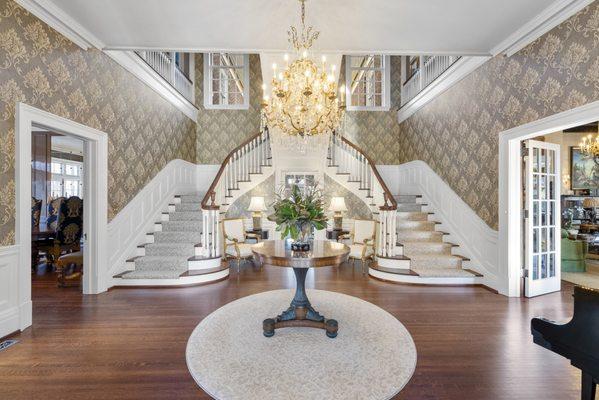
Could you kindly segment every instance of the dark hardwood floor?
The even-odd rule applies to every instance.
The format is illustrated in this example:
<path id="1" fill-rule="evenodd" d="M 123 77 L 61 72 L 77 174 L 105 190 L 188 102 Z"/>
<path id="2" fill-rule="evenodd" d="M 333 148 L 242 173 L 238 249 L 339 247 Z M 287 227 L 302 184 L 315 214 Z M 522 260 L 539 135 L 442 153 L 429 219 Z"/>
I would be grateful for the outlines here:
<path id="1" fill-rule="evenodd" d="M 191 378 L 184 363 L 186 342 L 194 327 L 208 314 L 232 300 L 258 292 L 294 286 L 292 270 L 268 267 L 260 271 L 248 263 L 243 265 L 239 277 L 234 271 L 228 280 L 204 286 L 175 289 L 115 289 L 97 296 L 82 296 L 77 289 L 57 289 L 53 280 L 35 279 L 33 289 L 33 326 L 15 337 L 20 343 L 0 353 L 0 399 L 208 399 Z M 572 285 L 565 283 L 562 292 L 531 299 L 509 299 L 478 287 L 426 287 L 392 284 L 363 277 L 356 266 L 345 265 L 338 269 L 324 268 L 309 273 L 307 285 L 360 297 L 383 308 L 397 317 L 412 334 L 418 351 L 418 362 L 414 376 L 396 399 L 524 399 L 563 400 L 579 398 L 580 374 L 567 360 L 533 344 L 529 330 L 530 318 L 540 315 L 553 319 L 569 319 L 572 312 Z"/>

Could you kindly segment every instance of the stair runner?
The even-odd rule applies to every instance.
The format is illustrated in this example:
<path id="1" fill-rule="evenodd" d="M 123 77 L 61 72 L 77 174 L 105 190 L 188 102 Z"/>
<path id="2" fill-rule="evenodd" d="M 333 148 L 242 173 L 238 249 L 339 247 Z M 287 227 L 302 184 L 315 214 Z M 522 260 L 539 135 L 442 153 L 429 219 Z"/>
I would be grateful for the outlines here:
<path id="1" fill-rule="evenodd" d="M 444 232 L 436 231 L 436 222 L 429 220 L 429 213 L 422 211 L 423 204 L 418 203 L 419 196 L 413 195 L 395 196 L 398 204 L 397 215 L 397 241 L 403 248 L 403 255 L 410 259 L 410 269 L 422 277 L 470 277 L 478 275 L 462 268 L 463 257 L 452 254 L 452 249 L 455 245 L 443 241 Z"/>
<path id="2" fill-rule="evenodd" d="M 202 230 L 202 218 L 201 203 L 204 193 L 193 193 L 180 196 L 181 203 L 175 205 L 175 211 L 169 213 L 168 221 L 161 221 L 162 230 L 153 233 L 154 242 L 145 244 L 145 255 L 134 258 L 135 269 L 122 275 L 122 279 L 175 279 L 188 270 L 188 259 L 195 255 L 195 246 L 201 242 Z"/>

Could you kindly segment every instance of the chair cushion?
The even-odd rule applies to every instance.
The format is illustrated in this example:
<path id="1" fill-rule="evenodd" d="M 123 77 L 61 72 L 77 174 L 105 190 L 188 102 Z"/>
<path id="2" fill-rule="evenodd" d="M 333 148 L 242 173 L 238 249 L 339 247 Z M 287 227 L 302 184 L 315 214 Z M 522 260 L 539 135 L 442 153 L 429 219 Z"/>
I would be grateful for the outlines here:
<path id="1" fill-rule="evenodd" d="M 351 244 L 350 246 L 349 244 L 350 250 L 350 257 L 361 259 L 362 255 L 362 252 L 364 245 L 360 244 Z M 372 247 L 368 245 L 365 256 L 368 256 L 373 254 Z"/>
<path id="2" fill-rule="evenodd" d="M 245 239 L 245 231 L 243 219 L 225 219 L 222 223 L 222 227 L 225 235 L 230 239 L 236 239 L 240 242 L 243 242 Z M 227 243 L 232 243 L 232 241 L 228 240 Z"/>
<path id="3" fill-rule="evenodd" d="M 366 239 L 371 239 L 374 237 L 376 229 L 376 221 L 372 220 L 360 220 L 356 219 L 354 222 L 354 243 L 362 243 Z"/>
<path id="4" fill-rule="evenodd" d="M 251 251 L 252 244 L 246 243 L 239 243 L 238 245 L 240 253 L 241 258 L 252 256 L 252 249 Z M 233 256 L 237 256 L 234 245 L 228 245 L 226 253 L 229 255 Z"/>

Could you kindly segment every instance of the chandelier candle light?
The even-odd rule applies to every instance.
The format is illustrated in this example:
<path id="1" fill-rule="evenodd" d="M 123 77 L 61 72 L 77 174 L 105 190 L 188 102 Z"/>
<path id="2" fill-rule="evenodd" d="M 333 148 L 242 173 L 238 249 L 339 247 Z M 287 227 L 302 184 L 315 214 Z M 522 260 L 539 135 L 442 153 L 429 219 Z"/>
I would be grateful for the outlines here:
<path id="1" fill-rule="evenodd" d="M 582 139 L 582 142 L 579 143 L 580 151 L 584 154 L 591 157 L 599 157 L 599 132 L 593 141 L 592 135 L 590 134 Z"/>
<path id="2" fill-rule="evenodd" d="M 326 133 L 331 133 L 338 127 L 345 108 L 345 88 L 341 87 L 337 96 L 337 84 L 335 80 L 336 65 L 330 65 L 330 72 L 327 73 L 326 59 L 323 55 L 320 68 L 309 56 L 309 51 L 320 32 L 314 31 L 312 26 L 305 28 L 305 0 L 300 0 L 301 6 L 301 33 L 294 26 L 288 31 L 289 41 L 293 46 L 296 52 L 296 59 L 289 65 L 289 55 L 284 55 L 285 68 L 279 72 L 277 64 L 273 64 L 272 95 L 268 96 L 264 85 L 263 113 L 268 127 L 277 128 L 289 135 L 311 136 Z"/>

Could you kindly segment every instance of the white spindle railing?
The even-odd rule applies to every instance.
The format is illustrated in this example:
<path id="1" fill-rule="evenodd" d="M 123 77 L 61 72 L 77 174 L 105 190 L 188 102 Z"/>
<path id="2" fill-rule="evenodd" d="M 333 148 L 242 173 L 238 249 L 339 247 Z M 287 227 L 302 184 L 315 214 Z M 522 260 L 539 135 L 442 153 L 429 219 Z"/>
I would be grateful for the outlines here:
<path id="1" fill-rule="evenodd" d="M 328 155 L 329 166 L 336 166 L 340 173 L 349 174 L 349 181 L 359 182 L 360 190 L 365 190 L 370 203 L 378 207 L 379 221 L 377 240 L 377 257 L 392 257 L 396 255 L 396 226 L 397 204 L 391 193 L 382 179 L 374 163 L 364 152 L 355 145 L 335 132 L 330 139 Z"/>
<path id="2" fill-rule="evenodd" d="M 221 257 L 222 250 L 220 220 L 220 205 L 229 204 L 232 198 L 232 190 L 239 189 L 239 182 L 250 182 L 252 173 L 260 173 L 261 167 L 272 165 L 272 160 L 270 142 L 270 136 L 267 129 L 249 139 L 229 153 L 217 174 L 202 202 L 203 220 L 202 243 L 204 257 Z"/>
<path id="3" fill-rule="evenodd" d="M 144 51 L 139 51 L 135 53 L 140 57 L 155 71 L 180 93 L 188 100 L 193 103 L 194 101 L 194 94 L 193 83 L 178 67 L 174 61 L 175 57 L 174 52 Z"/>
<path id="4" fill-rule="evenodd" d="M 429 56 L 431 57 L 420 56 L 420 68 L 409 79 L 402 87 L 401 92 L 401 104 L 402 106 L 409 102 L 431 83 L 439 77 L 461 57 L 457 56 Z"/>

